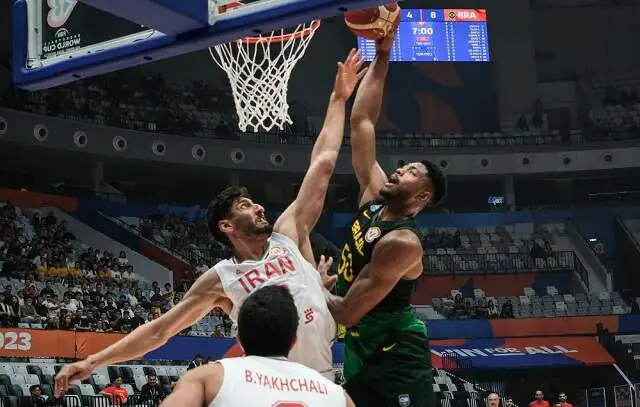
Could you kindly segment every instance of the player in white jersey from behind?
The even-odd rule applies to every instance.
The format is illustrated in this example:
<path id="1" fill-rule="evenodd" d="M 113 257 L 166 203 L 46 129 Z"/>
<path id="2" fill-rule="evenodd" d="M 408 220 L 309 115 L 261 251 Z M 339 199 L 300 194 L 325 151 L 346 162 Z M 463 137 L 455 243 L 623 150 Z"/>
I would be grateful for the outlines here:
<path id="1" fill-rule="evenodd" d="M 287 360 L 287 354 L 296 341 L 296 332 L 300 323 L 294 298 L 286 287 L 270 285 L 253 291 L 241 305 L 238 315 L 238 339 L 247 356 L 220 360 L 215 363 L 202 366 L 188 372 L 180 380 L 171 394 L 160 407 L 263 407 L 350 407 L 355 406 L 341 387 L 333 383 L 314 370 L 300 364 Z"/>
<path id="2" fill-rule="evenodd" d="M 273 226 L 266 220 L 264 208 L 251 200 L 244 188 L 230 187 L 218 195 L 209 207 L 207 221 L 210 232 L 219 240 L 233 248 L 235 256 L 216 265 L 197 279 L 181 301 L 158 319 L 142 325 L 114 344 L 82 361 L 64 366 L 56 376 L 56 394 L 61 395 L 67 390 L 71 381 L 87 379 L 96 368 L 135 359 L 165 344 L 170 338 L 203 318 L 215 307 L 220 307 L 232 317 L 237 317 L 237 308 L 252 291 L 266 284 L 288 284 L 300 312 L 301 323 L 298 334 L 298 343 L 292 351 L 291 359 L 330 376 L 332 367 L 331 341 L 335 333 L 334 323 L 325 301 L 319 276 L 315 270 L 309 235 L 321 215 L 326 194 L 342 142 L 345 120 L 345 106 L 355 87 L 366 71 L 359 53 L 352 49 L 344 63 L 339 63 L 334 87 L 326 113 L 325 122 L 312 150 L 310 165 L 294 202 L 282 213 Z M 331 279 L 325 279 L 326 285 L 331 285 Z"/>

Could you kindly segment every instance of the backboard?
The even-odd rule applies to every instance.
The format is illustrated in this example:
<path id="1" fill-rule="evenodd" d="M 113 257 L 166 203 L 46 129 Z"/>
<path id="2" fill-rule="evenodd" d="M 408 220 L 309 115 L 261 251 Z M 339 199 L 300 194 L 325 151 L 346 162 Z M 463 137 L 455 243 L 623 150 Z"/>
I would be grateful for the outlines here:
<path id="1" fill-rule="evenodd" d="M 16 0 L 13 6 L 13 61 L 14 81 L 17 86 L 30 90 L 44 89 L 92 76 L 167 58 L 235 40 L 239 38 L 267 33 L 277 29 L 290 27 L 305 22 L 341 14 L 347 11 L 367 8 L 383 4 L 385 0 L 245 0 L 242 7 L 226 7 L 232 0 Z"/>

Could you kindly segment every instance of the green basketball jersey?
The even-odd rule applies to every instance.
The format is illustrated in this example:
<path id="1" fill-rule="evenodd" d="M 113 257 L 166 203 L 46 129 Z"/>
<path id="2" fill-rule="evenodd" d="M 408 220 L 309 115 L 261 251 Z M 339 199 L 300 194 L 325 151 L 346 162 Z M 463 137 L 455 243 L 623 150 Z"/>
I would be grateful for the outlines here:
<path id="1" fill-rule="evenodd" d="M 347 381 L 361 370 L 366 360 L 380 349 L 390 332 L 399 331 L 411 331 L 426 334 L 426 326 L 413 315 L 410 302 L 412 292 L 417 281 L 401 279 L 386 297 L 367 314 L 354 326 L 345 330 L 344 376 Z M 370 261 L 376 242 L 393 230 L 408 229 L 414 232 L 422 239 L 422 235 L 413 217 L 395 221 L 383 221 L 377 220 L 384 203 L 372 201 L 363 205 L 358 212 L 348 231 L 348 238 L 342 249 L 338 264 L 338 278 L 336 288 L 338 296 L 345 296 L 360 272 Z"/>

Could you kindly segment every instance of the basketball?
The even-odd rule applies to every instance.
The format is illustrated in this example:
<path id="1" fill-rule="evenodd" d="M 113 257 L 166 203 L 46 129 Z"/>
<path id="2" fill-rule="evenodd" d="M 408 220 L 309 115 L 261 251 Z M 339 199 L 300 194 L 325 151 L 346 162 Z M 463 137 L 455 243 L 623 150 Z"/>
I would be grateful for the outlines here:
<path id="1" fill-rule="evenodd" d="M 397 28 L 400 20 L 400 8 L 397 3 L 391 3 L 379 6 L 374 8 L 356 11 L 350 11 L 345 13 L 345 21 L 350 30 L 357 36 L 369 39 L 376 40 L 384 37 Z"/>

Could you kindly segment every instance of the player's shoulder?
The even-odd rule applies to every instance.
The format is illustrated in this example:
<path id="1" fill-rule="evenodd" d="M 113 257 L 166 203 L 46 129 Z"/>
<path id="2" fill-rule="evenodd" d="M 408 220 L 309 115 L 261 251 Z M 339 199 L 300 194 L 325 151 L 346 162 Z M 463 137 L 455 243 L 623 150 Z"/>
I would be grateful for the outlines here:
<path id="1" fill-rule="evenodd" d="M 226 274 L 225 272 L 232 263 L 230 260 L 224 260 L 217 263 L 202 274 L 196 281 L 202 284 L 208 285 L 212 283 L 218 283 L 222 280 L 222 276 Z"/>
<path id="2" fill-rule="evenodd" d="M 277 250 L 277 246 L 285 246 L 283 247 L 298 249 L 298 245 L 289 237 L 281 233 L 276 232 L 272 232 L 270 239 L 272 246 L 269 250 Z"/>
<path id="3" fill-rule="evenodd" d="M 395 229 L 384 235 L 376 244 L 376 250 L 386 250 L 384 249 L 392 250 L 398 254 L 400 253 L 404 253 L 408 254 L 415 251 L 422 253 L 423 250 L 421 238 L 413 231 L 409 229 Z"/>
<path id="4" fill-rule="evenodd" d="M 219 261 L 213 266 L 207 271 L 214 271 L 217 269 L 234 266 L 235 265 L 235 261 L 231 258 L 226 258 L 228 259 L 223 259 Z"/>
<path id="5" fill-rule="evenodd" d="M 422 243 L 420 237 L 413 230 L 406 228 L 401 228 L 392 230 L 384 235 L 380 240 L 381 243 L 391 244 L 396 245 L 403 246 L 407 247 L 416 245 L 421 247 Z"/>
<path id="6" fill-rule="evenodd" d="M 224 365 L 218 362 L 205 364 L 190 370 L 182 377 L 187 380 L 209 380 L 222 379 L 224 372 Z"/>

